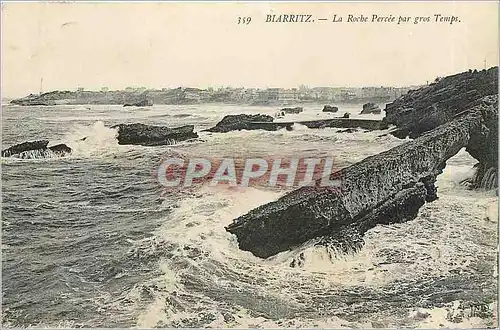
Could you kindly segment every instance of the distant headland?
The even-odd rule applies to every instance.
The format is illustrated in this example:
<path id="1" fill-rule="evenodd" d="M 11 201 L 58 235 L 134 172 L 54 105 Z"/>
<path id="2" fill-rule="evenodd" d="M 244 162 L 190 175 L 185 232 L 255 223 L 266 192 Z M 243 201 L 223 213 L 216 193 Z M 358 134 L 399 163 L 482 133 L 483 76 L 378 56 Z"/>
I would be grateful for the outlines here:
<path id="1" fill-rule="evenodd" d="M 150 106 L 154 104 L 166 104 L 170 105 L 183 104 L 216 103 L 259 105 L 280 105 L 315 102 L 359 103 L 370 102 L 389 102 L 417 87 L 317 87 L 310 88 L 305 85 L 298 88 L 268 88 L 264 89 L 252 88 L 234 88 L 230 87 L 199 89 L 199 88 L 186 87 L 155 89 L 149 89 L 142 87 L 135 88 L 129 87 L 123 90 L 110 90 L 105 87 L 98 91 L 87 90 L 80 88 L 74 91 L 62 91 L 58 90 L 39 94 L 31 94 L 25 97 L 12 100 L 11 104 L 26 106 L 77 105 L 95 104 L 108 105 L 141 106 Z"/>

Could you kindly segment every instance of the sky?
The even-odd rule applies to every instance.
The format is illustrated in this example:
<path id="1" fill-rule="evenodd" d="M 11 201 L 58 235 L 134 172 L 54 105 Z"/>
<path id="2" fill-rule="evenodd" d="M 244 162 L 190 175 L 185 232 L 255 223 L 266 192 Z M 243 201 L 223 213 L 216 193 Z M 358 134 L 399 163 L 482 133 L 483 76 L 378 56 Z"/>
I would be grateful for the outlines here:
<path id="1" fill-rule="evenodd" d="M 131 85 L 151 88 L 227 86 L 240 87 L 296 87 L 302 84 L 308 86 L 404 86 L 421 84 L 440 76 L 498 65 L 498 2 L 453 2 L 319 3 L 238 3 L 234 2 L 204 3 L 91 3 L 2 3 L 2 97 L 17 97 L 40 92 L 40 81 L 43 77 L 43 91 L 102 88 L 121 89 Z M 371 19 L 373 14 L 381 16 L 411 16 L 409 23 L 355 23 L 345 21 L 349 14 L 356 16 L 363 15 Z M 267 15 L 300 14 L 329 20 L 307 23 L 265 23 Z M 453 24 L 434 22 L 434 14 L 459 17 L 460 23 Z M 414 24 L 413 18 L 431 16 L 431 22 Z M 237 24 L 238 17 L 252 17 L 250 25 Z M 332 22 L 334 14 L 345 19 L 340 23 Z"/>

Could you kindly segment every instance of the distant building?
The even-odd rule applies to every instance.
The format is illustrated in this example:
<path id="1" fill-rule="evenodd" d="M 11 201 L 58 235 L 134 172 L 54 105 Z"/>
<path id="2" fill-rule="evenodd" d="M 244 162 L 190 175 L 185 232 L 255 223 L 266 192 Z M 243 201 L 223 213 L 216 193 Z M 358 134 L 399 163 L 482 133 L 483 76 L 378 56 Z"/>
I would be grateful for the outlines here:
<path id="1" fill-rule="evenodd" d="M 295 88 L 291 89 L 279 89 L 278 96 L 278 100 L 286 102 L 297 101 L 299 100 L 299 93 L 297 89 Z"/>
<path id="2" fill-rule="evenodd" d="M 268 88 L 267 91 L 267 100 L 270 101 L 275 101 L 279 100 L 280 90 L 280 88 Z"/>

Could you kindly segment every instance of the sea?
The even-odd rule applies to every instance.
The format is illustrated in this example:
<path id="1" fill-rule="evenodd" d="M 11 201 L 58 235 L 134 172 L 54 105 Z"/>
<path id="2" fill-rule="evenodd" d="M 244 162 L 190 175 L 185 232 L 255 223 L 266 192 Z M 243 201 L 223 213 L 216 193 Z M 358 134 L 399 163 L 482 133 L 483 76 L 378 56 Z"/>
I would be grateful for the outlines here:
<path id="1" fill-rule="evenodd" d="M 234 219 L 260 205 L 273 201 L 293 189 L 260 185 L 230 189 L 205 185 L 188 190 L 168 191 L 156 181 L 155 174 L 162 158 L 173 153 L 194 157 L 232 157 L 240 159 L 253 157 L 332 156 L 338 169 L 406 142 L 382 131 L 339 132 L 336 128 L 312 129 L 296 124 L 292 130 L 209 133 L 200 131 L 214 125 L 227 114 L 275 114 L 277 107 L 212 104 L 180 105 L 157 105 L 142 108 L 102 105 L 27 107 L 4 104 L 2 108 L 2 149 L 26 141 L 48 139 L 50 144 L 67 143 L 74 151 L 66 157 L 1 158 L 2 184 L 2 323 L 4 327 L 52 328 L 103 327 L 146 328 L 163 327 L 250 328 L 345 328 L 349 327 L 376 328 L 399 327 L 424 328 L 493 328 L 497 326 L 497 293 L 498 199 L 494 191 L 471 191 L 461 182 L 472 175 L 476 161 L 463 150 L 449 160 L 437 183 L 439 199 L 422 207 L 416 219 L 402 224 L 379 225 L 365 233 L 363 246 L 359 251 L 343 254 L 328 247 L 308 243 L 264 260 L 239 249 L 236 238 L 223 229 Z M 140 123 L 173 127 L 192 124 L 200 139 L 165 146 L 150 147 L 119 145 L 112 124 Z M 385 115 L 360 115 L 361 105 L 340 103 L 338 113 L 323 113 L 321 104 L 305 104 L 303 113 L 285 115 L 284 121 L 328 118 L 349 112 L 352 118 L 380 119 Z"/>

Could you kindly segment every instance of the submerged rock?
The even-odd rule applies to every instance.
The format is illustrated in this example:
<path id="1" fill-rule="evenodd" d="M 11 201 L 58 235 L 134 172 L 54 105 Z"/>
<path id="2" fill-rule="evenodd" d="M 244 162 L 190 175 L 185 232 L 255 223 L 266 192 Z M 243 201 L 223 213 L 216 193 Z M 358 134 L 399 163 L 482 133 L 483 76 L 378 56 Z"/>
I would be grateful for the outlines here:
<path id="1" fill-rule="evenodd" d="M 367 103 L 363 105 L 363 110 L 362 108 L 361 114 L 380 114 L 381 112 L 381 110 L 379 106 L 373 103 Z"/>
<path id="2" fill-rule="evenodd" d="M 298 246 L 312 239 L 326 237 L 331 244 L 337 244 L 342 249 L 356 248 L 360 241 L 359 237 L 378 224 L 389 224 L 412 220 L 417 216 L 419 208 L 426 202 L 431 202 L 437 198 L 437 190 L 434 185 L 437 176 L 442 172 L 447 160 L 464 147 L 471 148 L 480 153 L 476 143 L 485 133 L 492 119 L 498 117 L 497 101 L 488 99 L 465 114 L 414 140 L 374 156 L 369 157 L 358 163 L 331 174 L 330 179 L 340 181 L 340 187 L 303 187 L 285 195 L 276 201 L 261 206 L 238 218 L 230 225 L 226 227 L 227 231 L 236 235 L 241 249 L 250 251 L 256 256 L 265 258 Z M 488 139 L 499 139 L 490 132 Z"/>
<path id="3" fill-rule="evenodd" d="M 223 133 L 236 130 L 240 130 L 251 129 L 251 123 L 254 122 L 258 123 L 261 122 L 273 122 L 274 118 L 272 116 L 260 114 L 251 115 L 245 114 L 240 114 L 236 115 L 229 115 L 225 116 L 222 120 L 213 127 L 205 131 L 212 132 L 219 132 Z"/>
<path id="4" fill-rule="evenodd" d="M 335 106 L 325 105 L 323 108 L 322 112 L 336 112 L 338 111 L 338 107 Z"/>
<path id="5" fill-rule="evenodd" d="M 113 128 L 118 128 L 118 133 L 117 137 L 119 145 L 140 145 L 147 146 L 168 145 L 180 141 L 184 141 L 190 139 L 197 138 L 198 134 L 194 132 L 194 125 L 187 125 L 175 128 L 171 128 L 164 126 L 157 126 L 138 123 L 132 124 L 121 124 L 110 127 Z"/>

